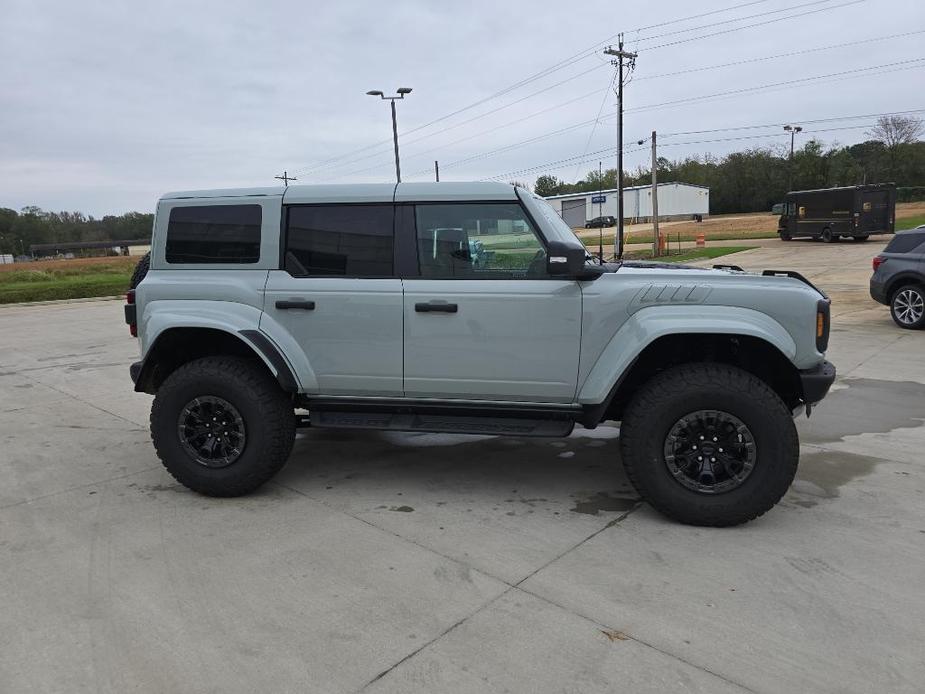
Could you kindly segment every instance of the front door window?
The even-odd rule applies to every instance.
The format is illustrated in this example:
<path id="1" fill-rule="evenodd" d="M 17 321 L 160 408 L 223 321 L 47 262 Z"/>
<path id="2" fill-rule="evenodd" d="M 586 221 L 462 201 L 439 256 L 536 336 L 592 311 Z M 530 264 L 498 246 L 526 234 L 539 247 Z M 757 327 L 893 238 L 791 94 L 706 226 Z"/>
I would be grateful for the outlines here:
<path id="1" fill-rule="evenodd" d="M 417 249 L 421 277 L 431 279 L 491 279 L 546 278 L 545 249 L 528 217 L 518 203 L 457 203 L 418 205 L 416 209 Z"/>

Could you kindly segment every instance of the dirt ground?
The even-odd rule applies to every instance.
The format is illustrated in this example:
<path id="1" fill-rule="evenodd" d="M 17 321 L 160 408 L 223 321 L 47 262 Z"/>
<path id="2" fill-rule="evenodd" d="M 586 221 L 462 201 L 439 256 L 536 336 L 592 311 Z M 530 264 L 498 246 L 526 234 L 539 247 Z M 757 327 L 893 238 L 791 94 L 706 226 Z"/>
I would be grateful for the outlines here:
<path id="1" fill-rule="evenodd" d="M 134 267 L 140 257 L 132 256 L 104 256 L 100 257 L 77 258 L 71 259 L 54 259 L 42 260 L 26 263 L 0 264 L 0 272 L 19 270 L 43 270 L 86 267 L 91 267 L 97 265 L 115 266 L 123 265 L 127 267 Z"/>

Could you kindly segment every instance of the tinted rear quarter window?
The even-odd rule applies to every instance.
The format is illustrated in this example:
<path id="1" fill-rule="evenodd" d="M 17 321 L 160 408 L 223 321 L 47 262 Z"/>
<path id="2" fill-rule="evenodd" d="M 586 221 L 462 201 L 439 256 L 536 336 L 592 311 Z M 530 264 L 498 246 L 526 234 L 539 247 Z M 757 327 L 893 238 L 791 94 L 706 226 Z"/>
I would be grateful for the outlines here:
<path id="1" fill-rule="evenodd" d="M 394 208 L 391 204 L 337 205 L 295 206 L 288 208 L 284 268 L 293 276 L 388 277 L 393 276 L 393 230 Z"/>
<path id="2" fill-rule="evenodd" d="M 167 263 L 176 264 L 209 263 L 230 264 L 249 264 L 259 262 L 262 213 L 260 205 L 243 204 L 239 205 L 211 205 L 175 207 L 171 210 L 168 224 L 165 254 Z"/>
<path id="3" fill-rule="evenodd" d="M 925 231 L 916 231 L 911 233 L 904 233 L 896 234 L 884 250 L 884 252 L 897 253 L 909 253 L 925 243 Z"/>

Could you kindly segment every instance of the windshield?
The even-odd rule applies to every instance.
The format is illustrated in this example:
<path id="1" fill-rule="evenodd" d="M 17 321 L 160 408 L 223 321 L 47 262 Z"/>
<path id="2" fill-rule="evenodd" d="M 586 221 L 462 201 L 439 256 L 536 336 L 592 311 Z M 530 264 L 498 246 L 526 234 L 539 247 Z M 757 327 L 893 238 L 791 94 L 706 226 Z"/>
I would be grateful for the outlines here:
<path id="1" fill-rule="evenodd" d="M 544 228 L 548 229 L 555 234 L 557 240 L 564 241 L 571 244 L 576 243 L 584 245 L 571 228 L 567 225 L 546 200 L 534 194 L 524 191 L 517 191 L 522 193 L 521 197 L 532 214 L 542 218 L 541 222 Z"/>

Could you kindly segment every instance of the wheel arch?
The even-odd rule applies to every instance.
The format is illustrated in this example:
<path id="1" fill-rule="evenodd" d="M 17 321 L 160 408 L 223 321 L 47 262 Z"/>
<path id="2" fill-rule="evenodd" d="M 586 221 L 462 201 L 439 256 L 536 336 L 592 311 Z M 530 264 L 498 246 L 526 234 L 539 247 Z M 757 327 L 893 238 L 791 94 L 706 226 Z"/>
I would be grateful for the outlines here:
<path id="1" fill-rule="evenodd" d="M 921 288 L 925 289 L 925 277 L 910 271 L 908 272 L 902 272 L 891 278 L 886 288 L 886 296 L 889 302 L 891 302 L 895 293 L 903 286 L 910 284 L 916 285 Z"/>
<path id="2" fill-rule="evenodd" d="M 238 356 L 254 360 L 262 364 L 285 392 L 290 393 L 298 392 L 298 385 L 292 370 L 277 347 L 261 331 L 245 329 L 234 332 L 216 327 L 183 326 L 168 328 L 160 332 L 146 352 L 144 358 L 136 370 L 135 391 L 153 394 L 170 374 L 184 364 L 203 357 L 221 355 Z"/>
<path id="3" fill-rule="evenodd" d="M 797 407 L 802 396 L 802 383 L 794 360 L 798 350 L 789 332 L 770 316 L 753 310 L 734 307 L 702 306 L 694 316 L 688 307 L 650 307 L 638 311 L 613 335 L 580 387 L 578 400 L 584 407 L 583 425 L 593 426 L 606 419 L 618 419 L 631 394 L 640 384 L 660 371 L 677 364 L 701 361 L 727 363 L 738 366 L 762 379 L 777 392 L 788 406 Z"/>

